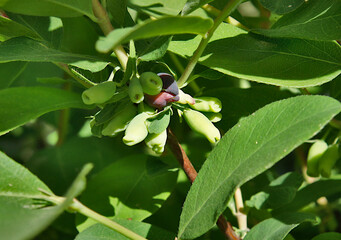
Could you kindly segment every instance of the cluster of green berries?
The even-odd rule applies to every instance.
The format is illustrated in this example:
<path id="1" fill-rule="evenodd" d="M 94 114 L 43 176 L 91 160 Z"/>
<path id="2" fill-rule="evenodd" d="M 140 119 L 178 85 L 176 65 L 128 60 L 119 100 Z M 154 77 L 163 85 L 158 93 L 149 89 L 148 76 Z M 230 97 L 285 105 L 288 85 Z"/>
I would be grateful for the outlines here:
<path id="1" fill-rule="evenodd" d="M 205 136 L 213 144 L 217 143 L 221 137 L 219 130 L 213 124 L 221 119 L 221 103 L 217 98 L 209 97 L 194 98 L 178 88 L 177 84 L 172 75 L 165 73 L 144 72 L 139 77 L 133 76 L 130 80 L 126 91 L 117 91 L 117 86 L 115 82 L 111 81 L 102 82 L 84 91 L 82 95 L 83 102 L 86 104 L 96 104 L 102 108 L 92 119 L 90 123 L 94 135 L 99 136 L 114 136 L 124 131 L 123 141 L 126 145 L 131 146 L 139 143 L 145 141 L 146 145 L 156 153 L 161 154 L 164 150 L 167 138 L 167 129 L 169 122 L 169 117 L 173 112 L 171 107 L 176 108 L 180 116 L 183 117 L 191 129 Z M 124 97 L 115 98 L 119 93 L 122 97 L 122 92 Z"/>
<path id="2" fill-rule="evenodd" d="M 321 174 L 322 177 L 330 177 L 332 168 L 333 168 L 339 157 L 339 145 L 336 143 L 328 146 L 328 145 L 325 141 L 321 140 L 316 140 L 312 145 L 309 150 L 307 160 L 307 174 L 312 177 L 317 177 Z"/>

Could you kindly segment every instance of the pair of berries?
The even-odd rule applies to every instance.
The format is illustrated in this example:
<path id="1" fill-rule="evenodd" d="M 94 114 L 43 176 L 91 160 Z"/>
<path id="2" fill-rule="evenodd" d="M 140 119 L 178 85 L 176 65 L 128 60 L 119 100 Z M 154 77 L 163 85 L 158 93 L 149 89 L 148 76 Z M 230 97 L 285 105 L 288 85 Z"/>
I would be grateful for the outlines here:
<path id="1" fill-rule="evenodd" d="M 139 80 L 137 77 L 133 77 L 130 82 L 128 93 L 130 98 L 133 103 L 139 103 L 144 100 L 151 106 L 160 110 L 162 109 L 172 102 L 179 101 L 179 89 L 174 79 L 170 74 L 164 73 L 160 73 L 156 74 L 151 72 L 145 72 L 141 74 Z"/>

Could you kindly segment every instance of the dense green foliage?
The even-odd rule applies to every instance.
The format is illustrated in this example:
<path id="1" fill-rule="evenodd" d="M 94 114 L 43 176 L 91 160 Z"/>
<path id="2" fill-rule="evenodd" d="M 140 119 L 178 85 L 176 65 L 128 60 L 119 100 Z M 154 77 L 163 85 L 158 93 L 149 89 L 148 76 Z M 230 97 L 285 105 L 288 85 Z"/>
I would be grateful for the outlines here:
<path id="1" fill-rule="evenodd" d="M 332 240 L 341 239 L 341 76 L 341 2 L 337 0 L 250 0 L 14 0 L 0 0 L 0 238 L 8 240 L 36 239 L 41 240 L 91 240 L 96 239 L 119 240 L 184 240 L 188 239 L 211 240 L 228 239 L 265 240 Z"/>

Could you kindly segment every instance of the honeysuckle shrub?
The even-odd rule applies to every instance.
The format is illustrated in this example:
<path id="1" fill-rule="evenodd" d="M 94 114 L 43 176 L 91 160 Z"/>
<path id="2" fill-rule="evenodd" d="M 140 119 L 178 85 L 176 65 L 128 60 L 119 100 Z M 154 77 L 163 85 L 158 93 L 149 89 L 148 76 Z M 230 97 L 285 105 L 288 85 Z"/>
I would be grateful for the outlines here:
<path id="1" fill-rule="evenodd" d="M 341 117 L 341 46 L 341 2 L 337 0 L 290 0 L 281 1 L 259 0 L 202 1 L 194 0 L 53 0 L 0 0 L 0 238 L 8 240 L 41 239 L 113 239 L 160 240 L 211 239 L 326 240 L 341 239 L 341 163 L 340 159 Z"/>

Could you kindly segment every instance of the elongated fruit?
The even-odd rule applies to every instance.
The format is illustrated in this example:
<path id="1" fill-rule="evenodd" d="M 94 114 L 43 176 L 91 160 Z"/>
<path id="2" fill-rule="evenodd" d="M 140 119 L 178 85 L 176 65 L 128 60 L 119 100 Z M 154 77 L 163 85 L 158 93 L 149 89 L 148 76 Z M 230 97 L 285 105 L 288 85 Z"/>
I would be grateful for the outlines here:
<path id="1" fill-rule="evenodd" d="M 164 151 L 164 147 L 166 143 L 167 137 L 167 131 L 165 130 L 159 134 L 152 134 L 148 135 L 148 136 L 145 141 L 146 145 L 155 152 L 155 153 L 160 154 Z"/>
<path id="2" fill-rule="evenodd" d="M 219 99 L 212 97 L 202 97 L 198 98 L 194 98 L 195 100 L 195 104 L 189 106 L 192 106 L 190 107 L 198 111 L 209 112 L 213 112 L 217 113 L 221 111 L 222 105 L 221 101 Z"/>
<path id="3" fill-rule="evenodd" d="M 130 98 L 130 100 L 134 103 L 139 103 L 143 101 L 144 99 L 144 94 L 143 89 L 138 78 L 137 77 L 133 77 L 130 81 L 130 84 L 128 90 L 128 94 Z"/>
<path id="4" fill-rule="evenodd" d="M 108 82 L 103 82 L 96 85 L 86 90 L 82 93 L 82 99 L 84 103 L 89 105 L 94 104 L 100 104 L 104 103 L 110 99 L 115 93 L 116 89 L 116 85 L 115 83 L 111 81 L 106 81 Z"/>
<path id="5" fill-rule="evenodd" d="M 339 151 L 338 144 L 332 144 L 334 145 L 330 145 L 323 155 L 321 157 L 319 160 L 318 167 L 319 172 L 321 175 L 321 176 L 329 178 L 331 173 L 331 171 L 339 157 Z"/>
<path id="6" fill-rule="evenodd" d="M 183 115 L 186 121 L 191 128 L 193 130 L 203 135 L 212 143 L 216 143 L 220 140 L 221 136 L 219 131 L 207 117 L 203 114 L 197 111 L 189 109 L 187 109 L 183 111 Z"/>
<path id="7" fill-rule="evenodd" d="M 316 142 L 312 144 L 308 152 L 307 161 L 307 174 L 312 177 L 318 177 L 319 175 L 318 164 L 319 166 L 319 161 L 321 157 L 325 152 L 328 148 L 328 146 L 326 142 L 322 140 L 317 140 Z"/>
<path id="8" fill-rule="evenodd" d="M 148 133 L 148 131 L 146 123 L 147 118 L 151 116 L 147 112 L 142 112 L 134 117 L 130 122 L 127 127 L 125 132 L 125 136 L 123 137 L 123 141 L 126 145 L 131 146 L 137 144 L 141 142 L 147 137 Z"/>
<path id="9" fill-rule="evenodd" d="M 130 104 L 120 106 L 120 108 L 115 114 L 113 118 L 106 124 L 105 125 L 102 130 L 102 135 L 105 136 L 114 136 L 121 132 L 125 130 L 130 120 L 132 120 L 135 115 L 136 115 L 137 111 L 136 105 L 135 107 L 134 104 L 130 103 Z"/>

